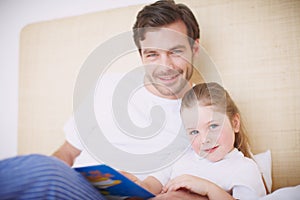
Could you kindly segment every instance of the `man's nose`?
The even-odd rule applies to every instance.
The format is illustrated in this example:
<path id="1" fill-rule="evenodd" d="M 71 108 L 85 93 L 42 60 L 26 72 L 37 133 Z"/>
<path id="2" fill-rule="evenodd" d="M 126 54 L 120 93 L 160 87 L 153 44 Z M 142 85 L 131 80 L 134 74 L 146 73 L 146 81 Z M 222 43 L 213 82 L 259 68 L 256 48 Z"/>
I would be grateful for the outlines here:
<path id="1" fill-rule="evenodd" d="M 173 66 L 172 58 L 166 53 L 162 55 L 161 58 L 161 65 L 165 66 L 166 67 L 174 69 L 174 64 Z"/>

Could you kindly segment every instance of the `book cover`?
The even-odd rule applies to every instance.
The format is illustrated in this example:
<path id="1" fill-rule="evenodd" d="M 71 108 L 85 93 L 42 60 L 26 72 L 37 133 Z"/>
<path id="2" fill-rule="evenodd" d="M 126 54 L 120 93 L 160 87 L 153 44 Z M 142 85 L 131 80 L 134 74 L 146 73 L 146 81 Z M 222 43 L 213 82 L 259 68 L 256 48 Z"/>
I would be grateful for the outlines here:
<path id="1" fill-rule="evenodd" d="M 151 193 L 127 178 L 119 172 L 112 168 L 106 165 L 102 164 L 103 165 L 99 165 L 83 167 L 73 168 L 77 171 L 83 175 L 93 186 L 99 190 L 102 195 L 106 198 L 111 200 L 124 199 L 148 199 L 155 196 Z"/>

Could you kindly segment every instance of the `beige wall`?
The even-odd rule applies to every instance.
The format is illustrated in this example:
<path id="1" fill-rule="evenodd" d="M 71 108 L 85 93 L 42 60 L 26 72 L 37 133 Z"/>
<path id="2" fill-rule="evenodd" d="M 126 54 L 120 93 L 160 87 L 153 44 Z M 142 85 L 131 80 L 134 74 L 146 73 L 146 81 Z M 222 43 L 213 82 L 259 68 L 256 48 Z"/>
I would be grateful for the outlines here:
<path id="1" fill-rule="evenodd" d="M 187 0 L 183 2 L 191 6 L 199 21 L 201 32 L 201 44 L 214 61 L 223 83 L 235 100 L 244 116 L 250 135 L 253 152 L 257 153 L 270 149 L 272 153 L 273 165 L 273 189 L 285 186 L 300 184 L 300 66 L 300 5 L 300 1 L 255 0 L 257 1 L 217 0 L 209 1 Z M 112 36 L 130 30 L 136 14 L 141 6 L 125 8 L 34 24 L 25 27 L 21 34 L 20 53 L 20 84 L 19 107 L 19 154 L 36 153 L 50 154 L 65 140 L 62 128 L 65 122 L 72 113 L 72 98 L 75 81 L 81 65 L 93 49 Z"/>

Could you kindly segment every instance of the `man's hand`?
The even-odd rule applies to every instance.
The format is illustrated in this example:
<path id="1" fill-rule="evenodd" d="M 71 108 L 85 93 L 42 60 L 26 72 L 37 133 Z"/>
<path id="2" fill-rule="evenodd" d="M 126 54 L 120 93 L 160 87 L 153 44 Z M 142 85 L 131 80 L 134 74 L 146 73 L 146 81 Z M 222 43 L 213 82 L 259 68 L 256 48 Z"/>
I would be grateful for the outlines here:
<path id="1" fill-rule="evenodd" d="M 119 171 L 120 173 L 130 180 L 134 182 L 139 185 L 141 184 L 141 181 L 134 175 L 128 172 L 124 171 Z"/>

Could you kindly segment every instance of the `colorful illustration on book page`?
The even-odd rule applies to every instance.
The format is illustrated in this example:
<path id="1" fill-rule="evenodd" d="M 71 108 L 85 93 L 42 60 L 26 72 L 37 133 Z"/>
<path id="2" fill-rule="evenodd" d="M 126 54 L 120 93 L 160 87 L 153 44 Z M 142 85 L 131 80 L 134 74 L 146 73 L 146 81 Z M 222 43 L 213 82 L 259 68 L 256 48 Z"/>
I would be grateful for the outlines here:
<path id="1" fill-rule="evenodd" d="M 108 191 L 106 190 L 105 189 L 109 187 L 117 185 L 121 183 L 121 180 L 114 180 L 113 177 L 115 176 L 109 173 L 103 173 L 98 170 L 90 170 L 92 171 L 85 172 L 81 172 L 89 181 L 92 185 L 99 189 L 101 193 L 105 194 L 103 195 L 108 195 Z"/>

